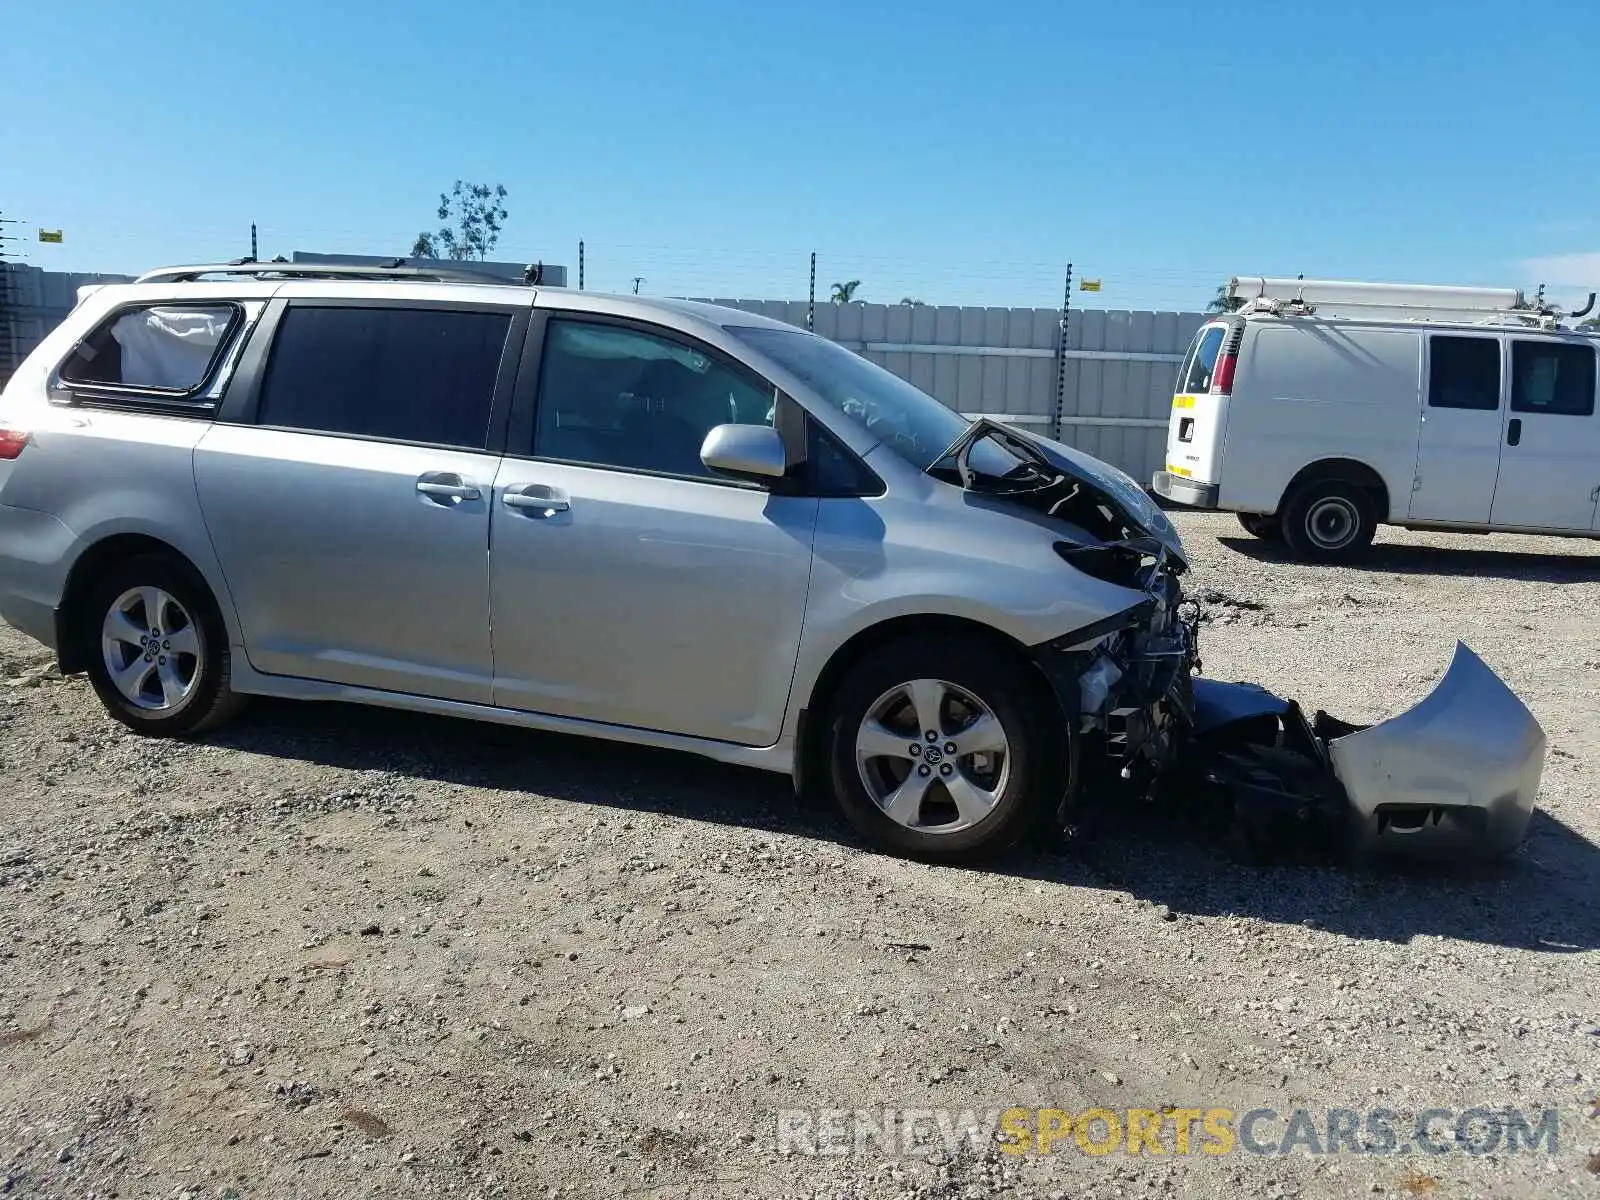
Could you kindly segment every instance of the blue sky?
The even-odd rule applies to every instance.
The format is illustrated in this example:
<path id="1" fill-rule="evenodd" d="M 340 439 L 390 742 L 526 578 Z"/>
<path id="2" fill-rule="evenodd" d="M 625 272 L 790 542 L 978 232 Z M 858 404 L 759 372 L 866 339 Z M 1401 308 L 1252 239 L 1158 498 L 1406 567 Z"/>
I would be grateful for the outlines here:
<path id="1" fill-rule="evenodd" d="M 23 244 L 29 263 L 56 269 L 124 271 L 245 254 L 251 221 L 259 223 L 263 256 L 300 249 L 401 254 L 432 220 L 437 193 L 458 178 L 504 183 L 510 213 L 496 258 L 576 263 L 576 242 L 585 239 L 590 288 L 690 295 L 805 297 L 808 252 L 819 252 L 819 284 L 860 277 L 862 299 L 981 304 L 1059 304 L 1063 263 L 1105 283 L 1101 295 L 1073 297 L 1105 307 L 1196 307 L 1232 272 L 1494 284 L 1600 286 L 1600 86 L 1595 85 L 1600 6 L 1389 0 L 1385 3 L 1072 3 L 1067 0 L 757 3 L 714 0 L 418 4 L 410 0 L 166 5 L 80 2 L 7 4 L 0 47 L 0 206 L 30 240 L 39 226 L 65 230 L 64 245 Z"/>

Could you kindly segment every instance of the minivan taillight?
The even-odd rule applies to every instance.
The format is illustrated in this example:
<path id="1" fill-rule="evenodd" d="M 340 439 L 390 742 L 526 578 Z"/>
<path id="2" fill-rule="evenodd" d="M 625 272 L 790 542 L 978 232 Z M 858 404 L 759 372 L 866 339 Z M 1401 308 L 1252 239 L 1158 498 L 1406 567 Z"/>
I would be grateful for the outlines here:
<path id="1" fill-rule="evenodd" d="M 1213 372 L 1211 394 L 1227 396 L 1231 395 L 1237 363 L 1237 353 L 1224 353 L 1219 355 Z"/>
<path id="2" fill-rule="evenodd" d="M 13 460 L 17 458 L 31 439 L 29 432 L 4 427 L 0 427 L 0 460 Z"/>

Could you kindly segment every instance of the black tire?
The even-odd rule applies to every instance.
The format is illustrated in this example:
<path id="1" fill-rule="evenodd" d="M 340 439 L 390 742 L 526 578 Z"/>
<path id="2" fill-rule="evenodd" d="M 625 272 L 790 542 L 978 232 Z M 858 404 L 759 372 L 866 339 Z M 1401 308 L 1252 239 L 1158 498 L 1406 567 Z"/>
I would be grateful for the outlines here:
<path id="1" fill-rule="evenodd" d="M 873 847 L 894 855 L 936 862 L 966 862 L 996 854 L 1012 846 L 1033 829 L 1058 799 L 1065 758 L 1049 740 L 1055 703 L 1039 679 L 1031 678 L 1027 667 L 1007 659 L 996 647 L 980 639 L 957 636 L 912 636 L 880 647 L 854 666 L 838 687 L 826 723 L 826 749 L 832 790 L 848 821 Z M 930 677 L 953 685 L 985 705 L 1002 726 L 1008 746 L 1004 774 L 990 781 L 999 785 L 999 795 L 988 815 L 968 827 L 941 833 L 915 829 L 891 819 L 869 791 L 855 753 L 857 730 L 876 702 L 899 685 Z M 923 808 L 931 823 L 950 794 L 932 786 Z M 965 775 L 974 758 L 955 761 L 954 768 Z"/>
<path id="2" fill-rule="evenodd" d="M 1371 496 L 1358 485 L 1339 480 L 1314 480 L 1298 488 L 1283 507 L 1282 526 L 1284 538 L 1296 556 L 1308 561 L 1335 563 L 1351 561 L 1365 553 L 1373 541 L 1377 521 Z"/>
<path id="3" fill-rule="evenodd" d="M 1252 513 L 1236 513 L 1240 525 L 1249 534 L 1264 541 L 1279 542 L 1283 541 L 1283 527 L 1277 516 Z"/>
<path id="4" fill-rule="evenodd" d="M 120 561 L 103 570 L 88 588 L 77 621 L 78 636 L 82 637 L 89 680 L 109 714 L 134 730 L 150 736 L 173 737 L 196 734 L 222 723 L 241 708 L 244 700 L 231 690 L 231 655 L 225 626 L 209 588 L 194 569 L 173 555 L 147 554 Z M 168 709 L 141 707 L 122 692 L 112 678 L 108 654 L 127 655 L 124 649 L 105 650 L 101 630 L 115 603 L 132 590 L 158 588 L 177 604 L 167 612 L 179 624 L 164 632 L 178 634 L 193 624 L 197 654 L 172 654 L 174 669 L 192 689 Z M 140 604 L 135 607 L 140 619 L 154 627 Z M 136 651 L 125 659 L 130 663 L 138 657 Z M 160 690 L 159 678 L 149 687 Z"/>

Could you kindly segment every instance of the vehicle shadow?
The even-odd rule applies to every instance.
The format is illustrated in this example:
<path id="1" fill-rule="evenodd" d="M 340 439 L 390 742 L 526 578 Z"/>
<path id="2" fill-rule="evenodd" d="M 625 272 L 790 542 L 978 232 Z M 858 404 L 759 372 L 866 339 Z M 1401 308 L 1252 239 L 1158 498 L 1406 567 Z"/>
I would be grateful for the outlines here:
<path id="1" fill-rule="evenodd" d="M 1248 865 L 1232 860 L 1218 842 L 1172 811 L 1141 804 L 1098 814 L 1094 834 L 1061 852 L 1028 845 L 971 870 L 1035 881 L 1126 892 L 1181 914 L 1246 916 L 1284 924 L 1303 924 L 1355 938 L 1402 942 L 1423 934 L 1557 953 L 1600 949 L 1600 848 L 1544 813 L 1536 813 L 1527 844 L 1505 863 L 1476 868 L 1348 870 L 1332 865 Z M 350 705 L 256 700 L 244 715 L 208 738 L 211 743 L 253 753 L 358 771 L 390 771 L 422 780 L 504 790 L 841 844 L 871 854 L 829 801 L 795 797 L 788 779 L 772 773 L 727 766 L 686 754 L 457 719 Z"/>
<path id="2" fill-rule="evenodd" d="M 1483 547 L 1448 547 L 1395 542 L 1375 542 L 1367 554 L 1352 562 L 1339 564 L 1339 569 L 1394 574 L 1476 576 L 1555 583 L 1579 583 L 1600 581 L 1600 549 L 1585 550 L 1591 543 L 1574 540 L 1572 553 L 1499 550 L 1487 541 Z M 1218 536 L 1218 542 L 1229 549 L 1264 563 L 1295 563 L 1294 558 L 1282 544 L 1243 536 Z"/>
<path id="3" fill-rule="evenodd" d="M 1513 948 L 1564 954 L 1600 948 L 1600 847 L 1549 814 L 1535 810 L 1525 844 L 1503 861 L 1479 864 L 1389 864 L 1356 867 L 1328 861 L 1259 865 L 1236 860 L 1216 837 L 1196 828 L 1194 822 L 1150 805 L 1103 815 L 1092 836 L 1056 855 L 1036 855 L 1006 863 L 1006 870 L 1029 879 L 1121 890 L 1182 915 L 1251 917 L 1282 924 L 1298 924 L 1358 939 L 1404 943 L 1421 934 Z"/>

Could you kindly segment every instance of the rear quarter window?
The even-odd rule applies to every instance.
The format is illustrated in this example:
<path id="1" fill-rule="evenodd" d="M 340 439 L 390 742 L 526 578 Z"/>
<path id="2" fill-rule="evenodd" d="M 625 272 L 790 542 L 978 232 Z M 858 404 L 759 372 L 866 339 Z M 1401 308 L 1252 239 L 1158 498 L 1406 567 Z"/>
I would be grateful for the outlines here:
<path id="1" fill-rule="evenodd" d="M 61 381 L 69 386 L 177 398 L 191 396 L 200 390 L 222 357 L 243 318 L 238 305 L 223 303 L 193 304 L 163 303 L 121 308 L 112 313 L 74 347 L 58 370 Z"/>

